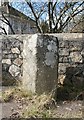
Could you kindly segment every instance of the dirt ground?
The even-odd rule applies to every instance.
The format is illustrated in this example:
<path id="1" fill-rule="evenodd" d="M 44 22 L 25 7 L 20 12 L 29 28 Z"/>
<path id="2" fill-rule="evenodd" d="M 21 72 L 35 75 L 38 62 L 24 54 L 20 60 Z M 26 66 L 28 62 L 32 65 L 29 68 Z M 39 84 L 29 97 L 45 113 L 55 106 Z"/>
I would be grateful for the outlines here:
<path id="1" fill-rule="evenodd" d="M 2 112 L 2 118 L 20 118 L 25 117 L 23 118 L 31 117 L 38 118 L 36 117 L 40 118 L 38 117 L 47 118 L 82 118 L 83 116 L 84 107 L 83 105 L 83 101 L 79 100 L 75 101 L 61 101 L 57 103 L 53 102 L 52 102 L 54 100 L 52 100 L 50 103 L 48 100 L 50 99 L 47 99 L 46 95 L 37 96 L 35 95 L 31 96 L 27 96 L 27 95 L 23 97 L 24 96 L 20 97 L 22 96 L 18 97 L 17 95 L 14 96 L 13 94 L 14 98 L 10 97 L 11 99 L 8 101 L 4 101 L 0 100 L 0 108 Z M 51 105 L 51 102 L 53 103 Z"/>
<path id="2" fill-rule="evenodd" d="M 57 108 L 54 108 L 52 111 L 51 109 L 52 117 L 55 118 L 82 118 L 82 101 L 74 101 L 68 102 L 68 101 L 64 103 L 62 101 L 62 103 L 57 105 Z M 8 103 L 2 103 L 2 118 L 6 118 L 15 117 L 13 116 L 17 117 L 16 116 L 19 117 L 23 108 L 23 105 L 21 108 L 21 104 L 15 102 L 12 102 Z M 1 106 L 1 102 L 0 104 Z M 25 105 L 24 106 L 25 108 Z"/>

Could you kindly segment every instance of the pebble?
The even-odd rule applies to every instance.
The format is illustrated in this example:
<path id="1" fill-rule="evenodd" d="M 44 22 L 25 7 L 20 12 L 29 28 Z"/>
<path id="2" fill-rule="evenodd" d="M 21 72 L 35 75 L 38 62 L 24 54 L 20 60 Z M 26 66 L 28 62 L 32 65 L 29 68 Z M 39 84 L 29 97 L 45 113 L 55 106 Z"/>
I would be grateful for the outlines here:
<path id="1" fill-rule="evenodd" d="M 71 111 L 72 109 L 67 107 L 64 109 Z"/>
<path id="2" fill-rule="evenodd" d="M 12 106 L 11 109 L 12 113 L 14 110 L 14 108 Z"/>

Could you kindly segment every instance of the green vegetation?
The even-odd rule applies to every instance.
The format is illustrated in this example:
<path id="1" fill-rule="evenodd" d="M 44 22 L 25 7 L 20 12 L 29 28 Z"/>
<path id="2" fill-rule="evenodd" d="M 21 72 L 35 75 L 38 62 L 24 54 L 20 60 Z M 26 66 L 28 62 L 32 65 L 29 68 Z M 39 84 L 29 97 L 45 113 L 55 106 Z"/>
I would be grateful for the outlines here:
<path id="1" fill-rule="evenodd" d="M 2 101 L 7 102 L 11 101 L 13 98 L 13 94 L 14 94 L 13 90 L 8 90 L 4 92 L 2 92 Z"/>
<path id="2" fill-rule="evenodd" d="M 27 118 L 29 117 L 38 118 L 36 117 L 41 118 L 51 118 L 52 116 L 51 111 L 49 110 L 43 110 L 41 111 L 40 109 L 40 111 L 36 109 L 32 109 L 31 111 L 28 110 L 24 110 L 22 114 L 22 117 Z"/>
<path id="3" fill-rule="evenodd" d="M 6 106 L 6 102 L 10 102 L 11 101 L 15 103 L 18 108 L 16 112 L 18 111 L 20 116 L 20 118 L 44 118 L 46 120 L 48 118 L 60 117 L 67 118 L 73 116 L 71 117 L 76 117 L 76 118 L 81 116 L 81 109 L 80 111 L 77 105 L 77 112 L 75 112 L 74 106 L 71 106 L 71 102 L 70 101 L 64 101 L 66 102 L 59 105 L 59 101 L 58 104 L 57 104 L 56 100 L 52 97 L 52 93 L 46 95 L 45 93 L 41 95 L 34 94 L 34 95 L 30 92 L 28 92 L 21 87 L 15 87 L 13 88 L 8 88 L 2 93 L 3 103 L 4 101 Z M 67 96 L 66 91 L 68 91 L 68 87 L 67 89 L 63 89 L 62 87 L 61 91 L 58 91 L 61 96 L 61 98 L 66 94 Z M 70 112 L 71 108 L 68 108 L 70 107 L 68 106 L 73 107 L 73 110 L 71 111 Z M 62 110 L 66 109 L 65 110 L 65 111 Z M 76 102 L 78 101 L 73 101 Z M 80 101 L 79 104 L 80 106 Z M 64 107 L 63 109 L 61 108 Z M 73 112 L 74 110 L 74 114 Z M 66 103 L 67 102 L 67 105 Z M 65 104 L 65 107 L 64 105 Z"/>
<path id="4" fill-rule="evenodd" d="M 9 102 L 14 99 L 17 98 L 17 99 L 22 98 L 32 97 L 32 93 L 30 92 L 25 91 L 27 90 L 23 90 L 23 88 L 19 87 L 10 88 L 12 87 L 9 88 L 3 92 L 2 93 L 2 101 L 7 102 Z"/>

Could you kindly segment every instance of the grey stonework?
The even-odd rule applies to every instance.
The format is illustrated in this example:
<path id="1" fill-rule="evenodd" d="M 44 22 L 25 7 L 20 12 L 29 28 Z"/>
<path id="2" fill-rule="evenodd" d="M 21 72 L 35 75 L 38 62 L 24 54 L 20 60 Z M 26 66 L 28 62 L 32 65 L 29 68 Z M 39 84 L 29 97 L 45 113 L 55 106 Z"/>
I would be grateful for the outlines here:
<path id="1" fill-rule="evenodd" d="M 32 89 L 32 91 L 35 91 L 36 90 L 35 85 L 33 81 L 35 80 L 34 78 L 39 78 L 39 80 L 43 81 L 44 84 L 46 84 L 46 82 L 44 82 L 44 78 L 45 74 L 49 74 L 48 75 L 46 78 L 47 81 L 48 77 L 51 79 L 57 76 L 51 75 L 51 74 L 53 70 L 56 74 L 57 66 L 55 70 L 54 67 L 57 61 L 57 54 L 55 54 L 57 49 L 56 38 L 57 36 L 59 43 L 59 57 L 58 74 L 59 78 L 65 79 L 68 74 L 71 80 L 70 76 L 73 76 L 78 72 L 78 70 L 82 69 L 81 76 L 80 74 L 82 80 L 84 80 L 84 39 L 84 35 L 81 33 L 63 33 L 59 34 L 53 34 L 47 36 L 49 37 L 46 38 L 40 35 L 41 34 L 29 35 L 14 35 L 4 36 L 0 36 L 0 62 L 2 59 L 2 63 L 0 65 L 0 69 L 1 67 L 3 71 L 1 76 L 0 75 L 0 80 L 2 75 L 2 82 L 4 78 L 5 79 L 7 80 L 7 78 L 12 80 L 14 79 L 21 80 L 25 82 L 24 84 L 30 89 Z M 36 89 L 38 89 L 42 87 L 42 86 L 38 80 L 39 88 Z M 51 88 L 53 85 L 50 80 L 49 83 L 50 85 L 51 83 Z M 30 81 L 27 81 L 28 76 L 30 79 L 31 77 Z M 32 85 L 34 89 L 31 88 L 31 82 L 32 80 Z M 38 76 L 34 73 L 38 73 L 39 75 Z M 44 65 L 48 67 L 45 69 Z M 73 75 L 72 75 L 72 71 L 74 71 Z M 43 61 L 43 62 L 41 65 L 40 63 Z M 50 67 L 52 70 L 52 71 L 49 69 Z M 45 53 L 46 54 L 41 54 L 41 53 Z M 76 77 L 73 78 L 78 79 L 77 77 L 75 78 Z M 39 76 L 41 75 L 42 77 Z M 45 88 L 44 91 L 46 88 L 45 86 Z M 8 78 L 7 76 L 8 74 Z"/>
<path id="2" fill-rule="evenodd" d="M 23 40 L 21 39 L 19 38 L 21 37 L 14 35 L 16 36 L 2 36 L 2 72 L 3 70 L 2 75 L 2 85 L 6 85 L 6 82 L 8 85 L 7 79 L 9 82 L 9 80 L 13 80 L 13 78 L 15 82 L 16 79 L 16 81 L 20 79 L 21 79 L 22 71 L 21 67 L 22 67 L 23 60 L 21 59 L 24 59 L 20 57 L 21 55 L 22 50 L 23 52 L 22 48 L 23 44 Z M 14 86 L 15 84 L 13 81 Z M 10 81 L 9 83 L 10 86 Z"/>
<path id="3" fill-rule="evenodd" d="M 78 65 L 79 64 L 84 64 L 84 38 L 83 33 L 62 33 L 58 34 L 50 34 L 56 37 L 58 37 L 59 45 L 59 68 L 58 72 L 59 70 L 59 75 L 61 74 L 65 74 L 67 66 L 68 67 L 74 67 Z"/>
<path id="4" fill-rule="evenodd" d="M 83 76 L 84 72 L 84 34 L 82 33 L 62 33 L 58 34 L 52 34 L 53 36 L 58 37 L 59 45 L 59 60 L 58 75 L 58 82 L 62 83 L 63 85 L 63 83 L 67 85 L 69 84 L 69 83 L 73 85 L 74 88 L 80 87 L 81 89 L 84 88 L 84 74 Z M 80 85 L 77 85 L 77 82 L 78 80 L 78 84 Z M 81 84 L 83 85 L 81 88 Z M 74 85 L 75 83 L 76 85 Z"/>

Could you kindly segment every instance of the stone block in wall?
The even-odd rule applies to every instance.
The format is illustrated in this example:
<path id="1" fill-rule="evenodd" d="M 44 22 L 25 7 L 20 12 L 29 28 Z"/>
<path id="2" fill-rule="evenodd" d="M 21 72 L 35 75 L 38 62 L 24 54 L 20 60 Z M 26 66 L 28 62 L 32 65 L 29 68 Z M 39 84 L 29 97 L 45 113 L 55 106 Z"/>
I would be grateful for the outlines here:
<path id="1" fill-rule="evenodd" d="M 70 54 L 70 58 L 72 63 L 82 63 L 83 61 L 82 54 L 81 56 L 80 52 L 71 52 Z"/>
<path id="2" fill-rule="evenodd" d="M 59 56 L 59 63 L 63 63 L 63 57 L 61 56 Z"/>
<path id="3" fill-rule="evenodd" d="M 11 65 L 11 60 L 9 59 L 2 59 L 2 64 L 5 64 L 3 63 L 10 65 Z"/>
<path id="4" fill-rule="evenodd" d="M 9 49 L 5 49 L 7 50 L 3 50 L 3 55 L 5 56 L 7 54 L 11 54 L 11 50 Z"/>
<path id="5" fill-rule="evenodd" d="M 13 53 L 20 54 L 20 50 L 16 47 L 15 48 L 11 48 L 11 52 Z"/>
<path id="6" fill-rule="evenodd" d="M 9 72 L 13 77 L 17 77 L 20 73 L 20 68 L 17 66 L 12 64 L 9 68 Z"/>
<path id="7" fill-rule="evenodd" d="M 74 41 L 69 41 L 69 50 L 72 51 L 81 51 L 82 49 L 82 41 L 80 40 L 74 40 L 76 41 L 72 40 Z"/>
<path id="8" fill-rule="evenodd" d="M 63 63 L 70 63 L 71 61 L 68 55 L 67 57 L 63 57 Z"/>
<path id="9" fill-rule="evenodd" d="M 13 65 L 14 64 L 18 66 L 21 66 L 23 62 L 22 59 L 18 58 L 17 58 L 13 61 Z"/>
<path id="10" fill-rule="evenodd" d="M 60 48 L 59 51 L 59 56 L 69 56 L 69 49 L 65 48 Z"/>
<path id="11" fill-rule="evenodd" d="M 59 38 L 59 48 L 68 48 L 69 46 L 69 41 L 65 40 L 67 41 L 63 41 L 63 39 L 60 40 Z"/>
<path id="12" fill-rule="evenodd" d="M 58 77 L 58 83 L 61 83 L 62 86 L 64 84 L 64 82 L 66 75 L 61 75 L 59 76 Z"/>
<path id="13" fill-rule="evenodd" d="M 45 35 L 40 35 L 34 34 L 36 35 L 31 35 L 29 38 L 25 39 L 24 44 L 24 48 L 23 52 L 24 56 L 23 63 L 23 85 L 24 89 L 26 89 L 33 92 L 33 93 L 35 92 L 39 94 L 46 92 L 45 93 L 51 92 L 54 88 L 56 88 L 58 82 L 57 78 L 58 74 L 58 54 L 57 56 L 58 52 L 58 41 L 56 37 Z"/>
<path id="14" fill-rule="evenodd" d="M 15 53 L 16 54 L 9 53 L 11 54 L 2 54 L 3 59 L 15 59 L 19 57 L 19 55 Z"/>
<path id="15" fill-rule="evenodd" d="M 70 64 L 68 63 L 59 63 L 58 67 L 58 71 L 59 75 L 62 74 L 66 73 L 66 68 L 70 66 Z"/>
<path id="16" fill-rule="evenodd" d="M 69 57 L 70 56 L 59 56 L 59 63 L 70 63 L 71 61 Z"/>
<path id="17" fill-rule="evenodd" d="M 23 49 L 23 43 L 21 41 L 20 46 L 19 48 L 22 53 Z"/>

